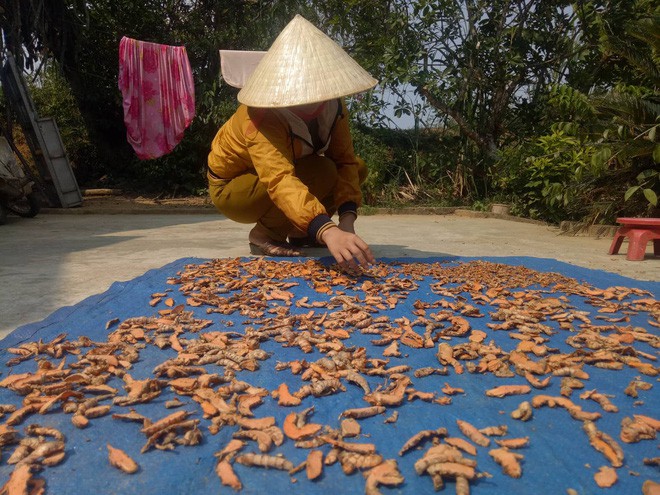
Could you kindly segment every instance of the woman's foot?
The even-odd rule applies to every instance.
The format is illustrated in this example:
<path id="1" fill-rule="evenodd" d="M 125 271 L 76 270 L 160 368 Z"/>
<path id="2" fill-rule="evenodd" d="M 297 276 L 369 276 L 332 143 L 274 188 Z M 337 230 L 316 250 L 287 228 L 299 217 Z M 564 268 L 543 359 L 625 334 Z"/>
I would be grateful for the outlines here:
<path id="1" fill-rule="evenodd" d="M 280 242 L 273 240 L 256 225 L 249 233 L 249 242 L 250 250 L 251 254 L 279 257 L 293 257 L 302 256 L 303 252 L 286 242 Z"/>

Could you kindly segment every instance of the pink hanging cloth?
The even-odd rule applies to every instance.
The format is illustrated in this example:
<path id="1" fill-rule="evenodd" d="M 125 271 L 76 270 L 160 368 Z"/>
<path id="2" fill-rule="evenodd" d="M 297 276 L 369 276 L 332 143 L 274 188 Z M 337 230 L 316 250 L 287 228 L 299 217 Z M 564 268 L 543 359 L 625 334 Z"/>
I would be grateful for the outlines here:
<path id="1" fill-rule="evenodd" d="M 172 151 L 182 139 L 185 130 L 193 120 L 195 113 L 195 101 L 193 77 L 185 47 L 156 44 L 123 37 L 120 42 L 119 51 L 119 73 L 118 84 L 123 96 L 124 121 L 127 129 L 127 139 L 140 159 L 151 159 L 160 157 Z"/>

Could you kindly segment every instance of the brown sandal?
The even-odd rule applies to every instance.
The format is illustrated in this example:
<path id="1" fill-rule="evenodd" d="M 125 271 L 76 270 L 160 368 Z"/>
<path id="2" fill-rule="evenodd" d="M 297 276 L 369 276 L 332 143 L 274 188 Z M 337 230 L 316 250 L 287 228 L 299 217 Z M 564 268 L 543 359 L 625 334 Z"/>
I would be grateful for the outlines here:
<path id="1" fill-rule="evenodd" d="M 257 244 L 249 242 L 250 253 L 256 255 L 261 255 L 275 257 L 294 257 L 303 256 L 303 253 L 290 244 L 285 242 L 266 241 L 262 244 Z"/>

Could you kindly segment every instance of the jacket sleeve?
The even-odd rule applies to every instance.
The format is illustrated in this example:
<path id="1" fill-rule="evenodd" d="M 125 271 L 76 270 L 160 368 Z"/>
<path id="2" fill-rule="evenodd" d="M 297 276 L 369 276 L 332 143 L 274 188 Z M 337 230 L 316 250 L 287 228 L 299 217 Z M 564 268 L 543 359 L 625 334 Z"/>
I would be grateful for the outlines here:
<path id="1" fill-rule="evenodd" d="M 318 228 L 330 221 L 325 209 L 318 199 L 310 193 L 306 185 L 296 177 L 294 171 L 292 146 L 287 125 L 271 112 L 266 112 L 255 126 L 252 120 L 248 120 L 245 132 L 246 143 L 250 158 L 260 181 L 264 184 L 270 197 L 275 204 L 297 228 L 315 235 Z M 310 225 L 314 225 L 313 232 L 309 232 Z"/>
<path id="2" fill-rule="evenodd" d="M 355 155 L 349 127 L 349 116 L 345 101 L 341 98 L 341 113 L 331 135 L 330 145 L 324 154 L 336 163 L 338 172 L 338 179 L 335 191 L 335 199 L 339 215 L 349 210 L 356 213 L 357 207 L 361 205 L 362 195 L 360 184 L 361 175 L 366 175 L 365 163 Z"/>

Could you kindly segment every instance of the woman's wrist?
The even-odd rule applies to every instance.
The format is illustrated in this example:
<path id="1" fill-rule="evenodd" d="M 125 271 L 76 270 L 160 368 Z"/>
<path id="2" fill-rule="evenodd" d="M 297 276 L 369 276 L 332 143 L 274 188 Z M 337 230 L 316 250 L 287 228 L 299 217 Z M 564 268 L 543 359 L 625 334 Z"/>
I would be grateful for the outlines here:
<path id="1" fill-rule="evenodd" d="M 339 232 L 339 228 L 337 225 L 333 224 L 324 229 L 322 232 L 319 233 L 319 240 L 325 244 L 328 245 L 327 240 L 333 236 L 338 230 Z"/>
<path id="2" fill-rule="evenodd" d="M 317 241 L 322 243 L 326 243 L 324 239 L 327 232 L 335 229 L 339 227 L 333 222 L 329 222 L 325 224 L 317 231 L 316 237 Z"/>
<path id="3" fill-rule="evenodd" d="M 350 221 L 353 222 L 357 219 L 357 213 L 353 211 L 345 211 L 339 215 L 339 221 L 342 222 Z"/>

